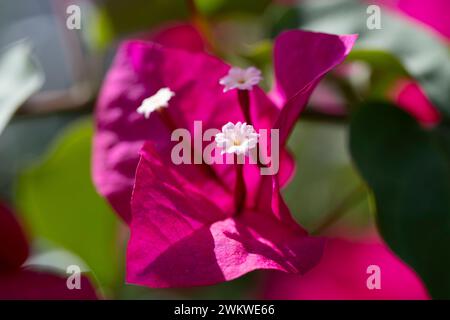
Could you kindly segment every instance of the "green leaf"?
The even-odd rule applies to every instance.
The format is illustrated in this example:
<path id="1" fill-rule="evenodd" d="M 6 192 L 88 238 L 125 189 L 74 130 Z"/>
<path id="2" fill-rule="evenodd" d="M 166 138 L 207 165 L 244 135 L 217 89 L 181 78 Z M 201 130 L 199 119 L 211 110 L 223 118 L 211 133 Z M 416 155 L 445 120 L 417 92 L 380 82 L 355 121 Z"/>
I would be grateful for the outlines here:
<path id="1" fill-rule="evenodd" d="M 41 87 L 44 81 L 44 77 L 42 71 L 32 58 L 31 53 L 31 46 L 27 41 L 22 41 L 14 44 L 4 52 L 0 57 L 0 135 L 17 109 L 35 92 Z"/>
<path id="2" fill-rule="evenodd" d="M 273 1 L 266 11 L 264 17 L 264 26 L 269 37 L 274 39 L 277 35 L 285 30 L 294 29 L 298 27 L 300 23 L 300 17 L 299 10 L 292 6 L 288 6 L 279 4 Z"/>
<path id="3" fill-rule="evenodd" d="M 384 103 L 369 103 L 360 107 L 351 121 L 351 136 L 350 143 L 351 153 L 359 170 L 375 194 L 378 226 L 383 237 L 391 248 L 407 263 L 419 273 L 434 298 L 450 298 L 450 251 L 448 247 L 450 240 L 450 132 L 442 127 L 431 130 L 422 129 L 414 119 L 395 106 Z"/>
<path id="4" fill-rule="evenodd" d="M 409 77 L 408 73 L 403 66 L 399 59 L 398 59 L 392 54 L 386 51 L 365 49 L 357 49 L 350 53 L 346 61 L 350 62 L 353 61 L 362 61 L 370 65 L 371 69 L 371 74 L 370 78 L 371 86 L 369 92 L 366 92 L 366 99 L 375 100 L 384 99 L 392 92 L 390 92 L 398 79 Z"/>
<path id="5" fill-rule="evenodd" d="M 121 281 L 120 274 L 121 269 L 119 263 L 120 253 L 118 239 L 118 220 L 103 199 L 97 194 L 91 181 L 90 166 L 91 153 L 92 125 L 90 120 L 83 120 L 73 125 L 61 136 L 42 162 L 30 168 L 21 174 L 18 180 L 16 199 L 17 205 L 24 215 L 34 237 L 47 239 L 79 256 L 91 269 L 102 286 L 107 289 L 111 289 L 117 281 Z"/>
<path id="6" fill-rule="evenodd" d="M 158 26 L 166 22 L 175 22 L 184 21 L 189 18 L 189 12 L 186 0 L 181 0 L 136 0 L 131 3 L 126 1 L 118 0 L 109 0 L 102 3 L 92 14 L 89 20 L 88 37 L 93 43 L 93 47 L 102 48 L 108 45 L 115 39 L 120 38 L 129 34 L 139 32 L 149 32 L 152 27 Z"/>
<path id="7" fill-rule="evenodd" d="M 264 11 L 271 2 L 271 0 L 250 0 L 245 1 L 239 0 L 194 0 L 198 9 L 201 14 L 208 16 L 213 16 L 235 14 L 260 14 L 264 12 Z"/>
<path id="8" fill-rule="evenodd" d="M 447 44 L 443 42 L 433 33 L 415 23 L 400 15 L 396 15 L 385 9 L 381 11 L 381 30 L 369 30 L 366 24 L 369 16 L 366 12 L 367 6 L 352 0 L 318 0 L 308 1 L 304 0 L 299 4 L 297 9 L 299 13 L 298 26 L 305 29 L 337 34 L 358 33 L 359 37 L 350 57 L 361 59 L 376 66 L 394 65 L 396 69 L 400 71 L 404 68 L 408 73 L 420 83 L 433 103 L 446 117 L 450 117 L 450 62 Z M 384 68 L 384 72 L 393 72 L 392 67 Z M 395 64 L 397 59 L 402 65 Z M 385 59 L 390 54 L 391 58 Z M 385 53 L 380 55 L 380 51 Z"/>

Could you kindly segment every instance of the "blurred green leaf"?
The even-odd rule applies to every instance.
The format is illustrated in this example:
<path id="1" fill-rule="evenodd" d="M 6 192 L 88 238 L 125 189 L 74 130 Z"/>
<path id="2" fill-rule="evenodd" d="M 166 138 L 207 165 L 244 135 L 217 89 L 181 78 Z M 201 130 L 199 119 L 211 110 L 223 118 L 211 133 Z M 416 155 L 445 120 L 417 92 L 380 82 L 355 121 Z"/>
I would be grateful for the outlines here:
<path id="1" fill-rule="evenodd" d="M 390 90 L 392 89 L 398 79 L 400 78 L 409 77 L 408 73 L 403 66 L 399 59 L 398 59 L 392 54 L 386 51 L 358 49 L 351 52 L 346 61 L 348 62 L 363 61 L 371 66 L 370 75 L 370 88 L 369 92 L 366 92 L 365 98 L 368 99 L 375 100 L 384 99 L 391 94 Z"/>
<path id="2" fill-rule="evenodd" d="M 117 281 L 123 281 L 120 277 L 120 256 L 118 238 L 118 219 L 105 202 L 96 192 L 91 181 L 90 167 L 91 149 L 91 142 L 93 131 L 90 120 L 84 120 L 73 125 L 60 137 L 43 162 L 34 166 L 23 172 L 18 180 L 16 200 L 18 207 L 24 215 L 29 226 L 34 236 L 46 239 L 78 255 L 91 269 L 102 286 L 111 289 Z"/>
<path id="3" fill-rule="evenodd" d="M 381 103 L 370 103 L 360 107 L 352 119 L 350 145 L 353 158 L 362 175 L 374 192 L 376 200 L 378 225 L 381 233 L 389 245 L 400 257 L 420 274 L 434 298 L 450 298 L 450 251 L 448 247 L 450 240 L 450 131 L 442 127 L 432 130 L 425 130 L 419 126 L 415 120 L 395 106 Z"/>
<path id="4" fill-rule="evenodd" d="M 17 109 L 35 92 L 41 87 L 44 81 L 44 76 L 42 71 L 32 58 L 30 44 L 26 41 L 21 41 L 14 44 L 5 51 L 0 57 L 0 134 L 2 133 L 6 125 Z"/>
<path id="5" fill-rule="evenodd" d="M 250 65 L 254 66 L 261 70 L 263 75 L 263 79 L 260 83 L 260 85 L 264 90 L 269 91 L 272 85 L 272 42 L 266 39 L 251 45 L 249 45 L 241 52 L 239 52 L 239 58 L 243 59 L 243 63 L 236 62 L 229 58 L 228 59 L 234 65 L 242 65 L 242 67 L 246 67 Z"/>
<path id="6" fill-rule="evenodd" d="M 125 36 L 132 33 L 143 32 L 149 32 L 152 27 L 158 26 L 165 22 L 175 22 L 184 21 L 189 18 L 189 13 L 187 1 L 183 0 L 135 0 L 131 2 L 119 0 L 103 1 L 90 18 L 90 25 L 89 32 L 93 32 L 88 36 L 91 40 L 95 41 L 94 46 L 102 48 L 114 40 Z"/>
<path id="7" fill-rule="evenodd" d="M 297 8 L 291 10 L 298 10 L 298 26 L 304 29 L 339 34 L 356 33 L 360 35 L 349 59 L 360 59 L 366 61 L 376 67 L 381 67 L 384 72 L 391 73 L 398 70 L 400 76 L 403 68 L 422 85 L 428 96 L 435 106 L 441 110 L 446 116 L 450 118 L 450 58 L 447 44 L 443 42 L 434 34 L 418 24 L 403 17 L 392 13 L 387 9 L 381 10 L 381 29 L 370 30 L 366 24 L 369 16 L 366 12 L 368 6 L 353 0 L 337 0 L 333 1 L 323 0 L 305 0 L 300 2 Z M 293 25 L 291 20 L 288 25 Z M 291 14 L 293 20 L 296 17 Z M 396 63 L 397 59 L 401 64 Z"/>
<path id="8" fill-rule="evenodd" d="M 379 69 L 386 71 L 384 72 L 394 73 L 398 75 L 405 76 L 407 75 L 407 72 L 399 60 L 392 54 L 386 51 L 379 50 L 361 49 L 357 49 L 350 52 L 348 57 L 348 61 L 357 61 L 362 60 L 366 62 L 373 67 Z"/>
<path id="9" fill-rule="evenodd" d="M 277 2 L 273 2 L 267 9 L 264 16 L 264 25 L 266 29 L 267 34 L 270 38 L 274 39 L 277 35 L 285 30 L 298 28 L 300 21 L 300 17 L 299 10 L 294 6 L 281 5 L 276 3 Z"/>
<path id="10" fill-rule="evenodd" d="M 196 5 L 199 11 L 203 14 L 207 16 L 211 16 L 235 14 L 260 14 L 264 12 L 264 11 L 271 2 L 271 0 L 244 1 L 240 0 L 195 0 Z"/>
<path id="11" fill-rule="evenodd" d="M 91 50 L 103 50 L 107 49 L 110 44 L 115 40 L 115 37 L 120 35 L 115 34 L 115 30 L 109 17 L 107 11 L 101 8 L 92 8 L 89 12 L 90 14 L 86 20 L 87 27 L 82 29 L 83 37 L 87 44 Z"/>

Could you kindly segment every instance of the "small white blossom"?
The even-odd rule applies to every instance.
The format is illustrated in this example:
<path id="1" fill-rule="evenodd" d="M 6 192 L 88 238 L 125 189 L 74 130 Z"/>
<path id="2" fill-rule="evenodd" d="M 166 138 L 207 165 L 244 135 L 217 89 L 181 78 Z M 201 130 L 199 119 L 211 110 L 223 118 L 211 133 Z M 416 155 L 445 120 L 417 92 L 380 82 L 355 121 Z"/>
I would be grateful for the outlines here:
<path id="1" fill-rule="evenodd" d="M 230 153 L 234 153 L 238 155 L 243 154 L 248 155 L 249 150 L 255 148 L 258 142 L 259 134 L 256 133 L 252 125 L 247 125 L 244 121 L 244 123 L 239 122 L 235 124 L 229 122 L 222 127 L 222 132 L 215 135 L 215 141 L 218 147 L 222 149 L 221 154 Z"/>
<path id="2" fill-rule="evenodd" d="M 176 94 L 168 88 L 166 87 L 160 89 L 153 95 L 143 100 L 141 104 L 137 109 L 138 114 L 143 114 L 145 118 L 149 118 L 150 114 L 155 111 L 159 109 L 168 107 L 168 103 L 171 98 Z"/>
<path id="3" fill-rule="evenodd" d="M 227 75 L 220 79 L 219 83 L 224 86 L 223 92 L 226 92 L 233 89 L 246 90 L 251 90 L 253 86 L 258 84 L 262 80 L 261 71 L 255 67 L 251 67 L 244 69 L 237 67 L 232 67 L 229 71 Z"/>

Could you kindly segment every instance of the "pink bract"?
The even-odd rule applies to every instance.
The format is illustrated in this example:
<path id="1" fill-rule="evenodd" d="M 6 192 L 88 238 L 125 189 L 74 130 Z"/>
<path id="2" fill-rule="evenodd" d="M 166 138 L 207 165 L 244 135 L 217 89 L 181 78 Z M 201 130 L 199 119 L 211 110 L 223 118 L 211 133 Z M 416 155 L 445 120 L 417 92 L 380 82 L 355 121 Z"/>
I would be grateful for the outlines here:
<path id="1" fill-rule="evenodd" d="M 132 201 L 133 217 L 127 255 L 127 282 L 155 287 L 186 287 L 212 284 L 234 279 L 254 269 L 273 269 L 303 274 L 319 261 L 322 251 L 323 243 L 322 239 L 308 237 L 306 232 L 294 222 L 278 193 L 279 188 L 276 183 L 272 184 L 272 177 L 266 176 L 257 202 L 258 206 L 246 208 L 236 216 L 233 210 L 233 195 L 222 187 L 219 180 L 210 177 L 200 166 L 185 170 L 178 166 L 167 164 L 155 150 L 150 142 L 144 146 L 137 171 L 135 188 Z"/>

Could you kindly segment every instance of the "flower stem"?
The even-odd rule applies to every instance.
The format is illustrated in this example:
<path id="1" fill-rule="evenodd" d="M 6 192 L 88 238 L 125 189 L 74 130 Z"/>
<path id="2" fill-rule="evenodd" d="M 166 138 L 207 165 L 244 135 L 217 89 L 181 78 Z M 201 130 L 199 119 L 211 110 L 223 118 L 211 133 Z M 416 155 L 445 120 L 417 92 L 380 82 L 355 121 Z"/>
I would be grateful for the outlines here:
<path id="1" fill-rule="evenodd" d="M 175 124 L 175 123 L 172 118 L 169 114 L 164 108 L 160 108 L 159 110 L 158 108 L 158 114 L 162 121 L 171 132 L 179 127 Z"/>
<path id="2" fill-rule="evenodd" d="M 360 184 L 345 197 L 327 216 L 323 222 L 319 224 L 319 226 L 311 233 L 314 235 L 320 235 L 323 231 L 327 229 L 345 215 L 355 204 L 360 202 L 366 195 L 366 189 L 364 185 Z"/>
<path id="3" fill-rule="evenodd" d="M 238 90 L 238 100 L 241 108 L 244 115 L 245 121 L 248 125 L 253 125 L 252 122 L 250 112 L 250 98 L 249 91 L 247 90 Z M 257 163 L 257 165 L 261 168 L 267 167 L 267 165 L 263 164 L 260 159 L 258 154 L 256 159 Z"/>
<path id="4" fill-rule="evenodd" d="M 245 205 L 246 193 L 246 189 L 244 177 L 243 173 L 243 169 L 244 165 L 242 164 L 237 163 L 237 156 L 235 157 L 236 165 L 236 185 L 234 197 L 235 209 L 236 215 L 237 215 L 241 212 Z"/>
<path id="5" fill-rule="evenodd" d="M 238 90 L 238 100 L 241 107 L 242 111 L 244 115 L 245 120 L 247 124 L 252 125 L 252 123 L 250 115 L 250 100 L 249 91 L 247 90 Z"/>

